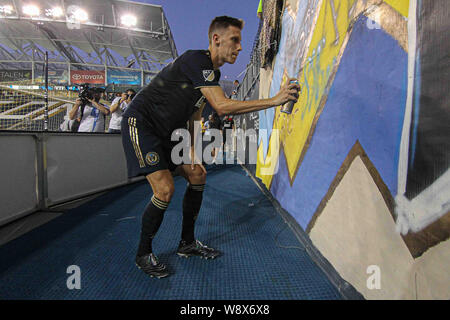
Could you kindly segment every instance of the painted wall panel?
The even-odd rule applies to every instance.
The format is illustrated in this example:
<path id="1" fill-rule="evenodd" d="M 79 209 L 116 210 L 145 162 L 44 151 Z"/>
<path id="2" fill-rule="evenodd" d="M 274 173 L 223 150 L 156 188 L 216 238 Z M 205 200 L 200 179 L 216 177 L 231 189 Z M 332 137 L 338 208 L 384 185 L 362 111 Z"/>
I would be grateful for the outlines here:
<path id="1" fill-rule="evenodd" d="M 406 94 L 407 70 L 407 56 L 395 40 L 391 38 L 382 30 L 372 30 L 367 28 L 367 18 L 362 18 L 356 23 L 329 94 L 328 99 L 317 125 L 313 138 L 292 187 L 281 181 L 290 180 L 285 168 L 284 159 L 280 159 L 280 167 L 272 183 L 271 190 L 282 206 L 301 222 L 301 226 L 306 228 L 340 166 L 357 140 L 361 143 L 391 191 L 395 195 L 397 184 L 397 163 Z M 281 188 L 283 197 L 278 197 Z M 290 149 L 285 149 L 284 153 L 289 153 Z"/>
<path id="2" fill-rule="evenodd" d="M 376 256 L 378 248 L 402 248 L 402 254 L 386 251 L 381 260 L 388 279 L 398 279 L 397 270 L 408 269 L 396 292 L 395 286 L 380 294 L 369 293 L 364 287 L 364 273 L 351 281 L 371 298 L 428 298 L 449 299 L 449 279 L 440 272 L 449 268 L 448 259 L 441 257 L 450 237 L 450 140 L 448 83 L 449 67 L 448 61 L 450 2 L 443 0 L 347 0 L 296 0 L 286 1 L 282 19 L 282 31 L 279 48 L 273 64 L 261 72 L 259 98 L 275 96 L 288 77 L 297 77 L 302 85 L 302 93 L 291 115 L 280 113 L 280 106 L 259 112 L 258 160 L 256 174 L 279 202 L 312 237 L 314 242 L 336 267 L 342 267 L 342 262 L 333 252 L 333 245 L 345 247 L 344 238 L 371 232 L 373 228 L 389 228 L 380 231 L 370 239 L 359 238 L 349 259 L 352 270 L 362 270 L 368 262 L 367 257 Z M 351 164 L 358 155 L 370 174 L 368 178 L 372 196 L 359 198 L 352 195 L 338 192 L 346 178 Z M 361 208 L 352 213 L 357 217 L 357 211 L 372 208 L 372 214 L 384 215 L 366 224 L 360 218 L 357 231 L 353 223 L 336 230 L 325 227 L 323 215 L 333 214 L 337 217 L 348 218 L 346 210 L 350 206 Z M 419 291 L 411 280 L 414 275 L 412 270 L 417 270 L 417 280 L 424 286 Z M 441 269 L 430 258 L 442 260 Z M 349 180 L 358 185 L 358 173 Z M 362 248 L 373 248 L 374 252 L 361 252 Z M 327 235 L 338 243 L 327 242 Z M 330 207 L 332 197 L 335 207 Z"/>

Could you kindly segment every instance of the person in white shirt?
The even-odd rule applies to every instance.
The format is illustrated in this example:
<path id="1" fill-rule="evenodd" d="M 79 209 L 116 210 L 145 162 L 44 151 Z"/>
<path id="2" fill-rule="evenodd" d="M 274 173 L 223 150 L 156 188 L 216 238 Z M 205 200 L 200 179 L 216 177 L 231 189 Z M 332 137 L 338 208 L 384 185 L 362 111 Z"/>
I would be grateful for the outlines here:
<path id="1" fill-rule="evenodd" d="M 109 125 L 108 133 L 120 133 L 121 125 L 122 115 L 131 101 L 135 94 L 135 92 L 133 89 L 129 89 L 122 93 L 120 97 L 116 97 L 112 102 L 110 110 L 111 114 L 111 119 Z"/>
<path id="2" fill-rule="evenodd" d="M 128 96 L 126 92 L 122 92 L 121 96 L 117 97 L 113 100 L 110 108 L 111 116 L 110 122 L 109 124 L 108 133 L 120 133 L 122 114 L 125 109 L 126 109 Z"/>
<path id="3" fill-rule="evenodd" d="M 75 120 L 80 122 L 79 127 L 77 132 L 105 132 L 105 118 L 110 112 L 108 106 L 103 104 L 99 102 L 101 96 L 101 92 L 96 89 L 93 93 L 93 99 L 88 99 L 88 103 L 85 104 L 84 108 L 82 107 L 83 101 L 79 98 L 77 99 L 73 107 L 69 113 L 70 120 Z"/>

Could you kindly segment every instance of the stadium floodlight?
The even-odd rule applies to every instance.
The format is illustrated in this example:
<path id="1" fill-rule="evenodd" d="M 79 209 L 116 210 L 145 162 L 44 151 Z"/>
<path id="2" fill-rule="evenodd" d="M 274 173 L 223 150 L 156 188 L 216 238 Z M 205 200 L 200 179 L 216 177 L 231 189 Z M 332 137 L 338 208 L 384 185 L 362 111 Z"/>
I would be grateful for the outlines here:
<path id="1" fill-rule="evenodd" d="M 63 15 L 63 11 L 61 7 L 54 7 L 54 8 L 46 10 L 46 15 L 51 16 L 55 18 L 61 17 Z"/>
<path id="2" fill-rule="evenodd" d="M 40 10 L 37 6 L 32 4 L 28 4 L 23 7 L 23 13 L 32 17 L 34 16 L 38 16 L 40 14 Z"/>
<path id="3" fill-rule="evenodd" d="M 52 9 L 52 13 L 54 17 L 59 17 L 63 15 L 63 11 L 61 7 L 56 7 Z"/>
<path id="4" fill-rule="evenodd" d="M 10 5 L 6 5 L 4 6 L 0 6 L 0 14 L 2 13 L 6 15 L 8 15 L 12 13 L 13 9 L 14 8 Z"/>
<path id="5" fill-rule="evenodd" d="M 121 22 L 124 26 L 129 27 L 131 27 L 136 26 L 137 22 L 137 20 L 136 16 L 129 14 L 127 14 L 121 17 Z"/>
<path id="6" fill-rule="evenodd" d="M 84 22 L 88 20 L 88 15 L 86 11 L 80 8 L 77 8 L 73 13 L 73 15 L 74 19 L 80 22 Z"/>

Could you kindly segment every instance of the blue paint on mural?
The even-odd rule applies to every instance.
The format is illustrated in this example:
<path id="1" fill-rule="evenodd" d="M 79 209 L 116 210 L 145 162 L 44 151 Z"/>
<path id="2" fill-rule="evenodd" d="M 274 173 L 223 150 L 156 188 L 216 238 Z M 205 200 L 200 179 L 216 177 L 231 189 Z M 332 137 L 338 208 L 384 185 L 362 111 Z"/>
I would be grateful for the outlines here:
<path id="1" fill-rule="evenodd" d="M 319 120 L 312 141 L 291 188 L 284 155 L 281 151 L 279 162 L 279 170 L 272 183 L 271 192 L 280 203 L 297 221 L 302 227 L 306 228 L 322 199 L 328 190 L 339 169 L 355 142 L 359 141 L 394 197 L 397 191 L 397 171 L 399 150 L 407 92 L 407 54 L 390 35 L 381 30 L 367 28 L 367 18 L 363 17 L 356 23 L 329 94 L 326 104 Z"/>

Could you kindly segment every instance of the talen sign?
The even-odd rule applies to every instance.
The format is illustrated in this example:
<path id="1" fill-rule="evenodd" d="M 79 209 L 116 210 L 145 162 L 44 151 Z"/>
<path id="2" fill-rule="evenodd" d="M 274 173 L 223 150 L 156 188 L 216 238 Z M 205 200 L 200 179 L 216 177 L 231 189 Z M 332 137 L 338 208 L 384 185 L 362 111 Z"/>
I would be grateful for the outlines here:
<path id="1" fill-rule="evenodd" d="M 32 74 L 31 70 L 0 70 L 0 82 L 9 82 L 16 81 L 31 80 L 32 76 Z"/>
<path id="2" fill-rule="evenodd" d="M 86 83 L 91 84 L 105 84 L 105 73 L 104 71 L 82 70 L 71 70 L 70 73 L 70 80 L 71 84 L 82 84 Z"/>

